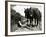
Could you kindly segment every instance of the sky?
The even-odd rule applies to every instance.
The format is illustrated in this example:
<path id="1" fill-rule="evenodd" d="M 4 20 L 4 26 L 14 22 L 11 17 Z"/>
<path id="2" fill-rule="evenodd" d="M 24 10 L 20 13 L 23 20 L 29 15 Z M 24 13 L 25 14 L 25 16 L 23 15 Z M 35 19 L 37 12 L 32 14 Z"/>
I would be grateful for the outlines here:
<path id="1" fill-rule="evenodd" d="M 41 11 L 39 12 L 42 12 L 42 6 L 33 5 L 25 6 L 23 5 L 19 6 L 21 5 L 17 5 L 13 6 L 13 4 L 11 8 L 22 15 L 23 16 L 25 16 L 24 10 L 31 7 L 33 8 L 37 8 Z"/>

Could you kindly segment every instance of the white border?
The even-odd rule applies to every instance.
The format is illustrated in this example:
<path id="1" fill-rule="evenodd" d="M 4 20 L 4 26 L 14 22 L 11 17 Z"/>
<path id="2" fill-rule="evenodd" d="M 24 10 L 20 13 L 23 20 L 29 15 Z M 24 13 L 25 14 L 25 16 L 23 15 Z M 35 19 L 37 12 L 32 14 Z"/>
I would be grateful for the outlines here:
<path id="1" fill-rule="evenodd" d="M 8 2 L 8 35 L 12 35 L 23 34 L 29 34 L 40 33 L 44 33 L 44 5 L 43 4 L 36 4 L 32 3 L 34 4 L 30 3 L 22 3 L 12 2 Z M 10 12 L 10 5 L 35 5 L 40 6 L 41 5 L 42 7 L 42 12 L 41 10 L 42 14 L 42 31 L 35 31 L 23 32 L 10 32 L 10 15 L 11 17 Z"/>

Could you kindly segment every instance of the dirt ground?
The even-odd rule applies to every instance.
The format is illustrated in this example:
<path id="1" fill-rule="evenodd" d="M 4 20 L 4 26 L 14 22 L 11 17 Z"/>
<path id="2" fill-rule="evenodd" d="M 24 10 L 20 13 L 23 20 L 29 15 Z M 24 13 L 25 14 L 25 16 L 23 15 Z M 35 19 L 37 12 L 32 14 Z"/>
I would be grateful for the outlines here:
<path id="1" fill-rule="evenodd" d="M 36 27 L 29 26 L 31 27 L 25 26 L 27 27 L 17 27 L 17 24 L 12 26 L 12 32 L 18 32 L 29 31 L 38 31 L 42 30 L 42 26 L 40 21 L 37 27 L 35 26 Z"/>

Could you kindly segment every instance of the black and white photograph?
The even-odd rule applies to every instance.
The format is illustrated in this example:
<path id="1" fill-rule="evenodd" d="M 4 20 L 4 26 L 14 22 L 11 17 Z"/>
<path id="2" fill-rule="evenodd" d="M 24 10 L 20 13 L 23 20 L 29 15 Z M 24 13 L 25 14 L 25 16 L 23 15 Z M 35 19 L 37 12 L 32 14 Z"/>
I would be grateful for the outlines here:
<path id="1" fill-rule="evenodd" d="M 34 8 L 29 5 L 11 5 L 11 30 L 12 32 L 17 31 L 33 31 L 42 30 L 41 17 L 42 17 L 41 14 L 40 10 L 38 8 Z"/>
<path id="2" fill-rule="evenodd" d="M 8 35 L 13 35 L 26 34 L 31 34 L 44 33 L 44 4 L 37 3 L 33 3 L 29 2 L 31 3 L 27 2 L 28 3 L 24 2 L 8 2 L 8 6 L 7 4 L 8 10 L 7 9 L 8 13 Z"/>

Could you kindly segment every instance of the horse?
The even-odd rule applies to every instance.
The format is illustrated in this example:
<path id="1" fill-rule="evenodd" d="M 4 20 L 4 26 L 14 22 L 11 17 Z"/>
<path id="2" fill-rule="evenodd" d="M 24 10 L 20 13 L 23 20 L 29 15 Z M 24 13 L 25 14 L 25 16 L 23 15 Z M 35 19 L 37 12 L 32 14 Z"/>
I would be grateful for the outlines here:
<path id="1" fill-rule="evenodd" d="M 38 25 L 38 21 L 41 21 L 41 13 L 38 8 L 30 8 L 32 7 L 25 9 L 24 14 L 25 12 L 25 17 L 28 19 L 30 19 L 30 22 L 31 24 L 34 18 L 35 20 L 35 24 L 37 20 L 37 25 L 33 25 L 32 23 L 32 28 L 33 26 L 37 26 Z M 27 21 L 28 21 L 28 20 L 27 19 Z"/>

